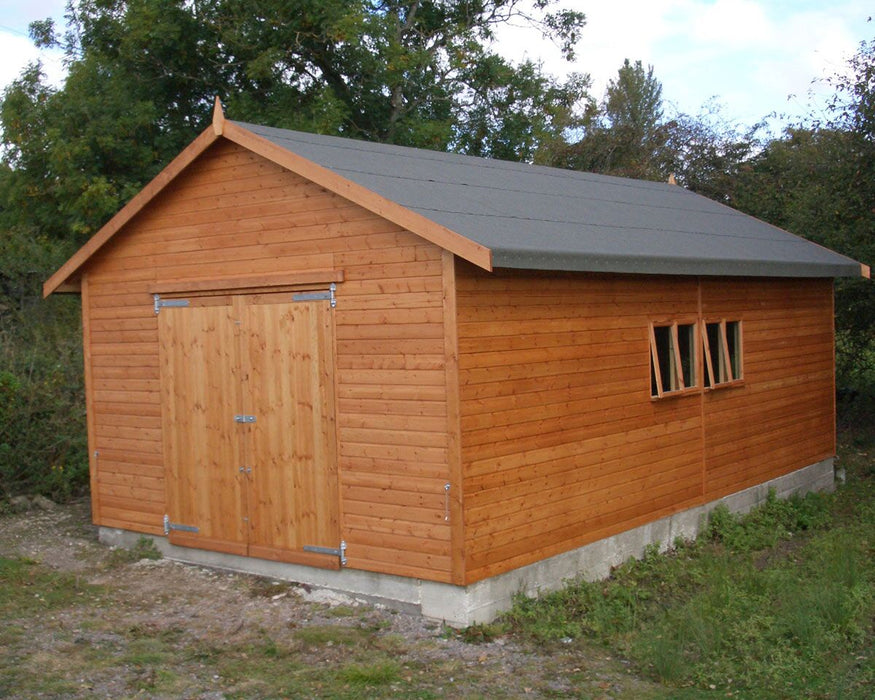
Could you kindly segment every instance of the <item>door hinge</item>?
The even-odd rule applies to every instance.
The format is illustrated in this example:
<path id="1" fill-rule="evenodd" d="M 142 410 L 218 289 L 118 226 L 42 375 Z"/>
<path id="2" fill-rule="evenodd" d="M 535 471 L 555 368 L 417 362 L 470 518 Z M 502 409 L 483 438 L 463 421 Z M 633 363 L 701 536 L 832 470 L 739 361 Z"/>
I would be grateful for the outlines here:
<path id="1" fill-rule="evenodd" d="M 163 520 L 165 536 L 169 535 L 171 531 L 179 531 L 195 533 L 199 533 L 199 528 L 195 526 L 172 523 L 170 520 L 169 515 L 165 514 Z"/>
<path id="2" fill-rule="evenodd" d="M 346 566 L 347 562 L 346 554 L 347 546 L 345 541 L 341 540 L 339 548 L 335 549 L 334 548 L 308 545 L 303 545 L 303 550 L 307 552 L 335 556 L 339 557 L 341 566 Z"/>
<path id="3" fill-rule="evenodd" d="M 332 308 L 336 308 L 336 298 L 335 294 L 336 290 L 336 283 L 331 283 L 328 291 L 320 292 L 307 292 L 293 293 L 292 298 L 293 301 L 329 301 Z"/>
<path id="4" fill-rule="evenodd" d="M 153 294 L 154 306 L 154 311 L 156 315 L 159 314 L 161 308 L 181 308 L 189 306 L 189 300 L 185 299 L 161 299 L 160 295 L 156 294 Z"/>
<path id="5" fill-rule="evenodd" d="M 256 423 L 256 416 L 254 415 L 239 414 L 234 416 L 234 421 L 238 423 L 244 423 L 242 424 L 252 423 Z"/>

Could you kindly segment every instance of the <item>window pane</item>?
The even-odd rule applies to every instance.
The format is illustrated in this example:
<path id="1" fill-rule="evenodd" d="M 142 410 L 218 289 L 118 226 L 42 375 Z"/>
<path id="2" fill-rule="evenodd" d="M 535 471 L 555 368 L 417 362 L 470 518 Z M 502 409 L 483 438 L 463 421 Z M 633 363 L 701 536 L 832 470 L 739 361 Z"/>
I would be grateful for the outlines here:
<path id="1" fill-rule="evenodd" d="M 673 356 L 673 346 L 671 326 L 657 326 L 653 328 L 656 347 L 656 360 L 659 368 L 662 392 L 672 391 L 677 386 L 677 378 Z M 651 372 L 652 395 L 657 395 L 655 370 Z"/>
<path id="2" fill-rule="evenodd" d="M 695 326 L 692 324 L 678 326 L 678 346 L 681 362 L 681 367 L 683 379 L 683 383 L 685 387 L 696 387 L 695 347 Z"/>
<path id="3" fill-rule="evenodd" d="M 740 322 L 736 321 L 726 322 L 726 332 L 727 348 L 731 366 L 732 379 L 741 379 L 741 345 Z"/>
<path id="4" fill-rule="evenodd" d="M 719 383 L 726 380 L 721 378 L 721 369 L 723 366 L 722 339 L 719 323 L 709 323 L 705 325 L 708 342 L 710 359 L 714 377 L 714 383 Z M 706 377 L 706 386 L 711 386 L 710 377 Z"/>

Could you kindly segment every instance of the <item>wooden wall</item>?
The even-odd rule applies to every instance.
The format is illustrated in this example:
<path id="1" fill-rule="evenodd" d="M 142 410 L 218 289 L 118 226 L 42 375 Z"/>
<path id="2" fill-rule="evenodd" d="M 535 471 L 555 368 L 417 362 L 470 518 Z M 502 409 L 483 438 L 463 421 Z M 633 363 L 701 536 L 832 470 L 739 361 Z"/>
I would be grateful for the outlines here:
<path id="1" fill-rule="evenodd" d="M 833 454 L 831 290 L 829 282 L 717 280 L 701 283 L 697 279 L 569 274 L 551 275 L 505 271 L 489 274 L 461 262 L 457 266 L 458 337 L 466 581 L 472 582 L 582 545 L 812 463 Z M 693 322 L 703 314 L 743 321 L 745 378 L 744 385 L 653 400 L 650 395 L 649 323 L 664 321 Z"/>
<path id="2" fill-rule="evenodd" d="M 705 394 L 706 440 L 706 501 L 732 493 L 834 455 L 835 447 L 833 293 L 832 280 L 747 280 L 737 283 L 707 279 L 702 285 L 703 313 L 708 318 L 743 318 L 744 386 L 742 390 L 720 390 Z"/>
<path id="3" fill-rule="evenodd" d="M 155 282 L 317 270 L 341 270 L 344 275 L 335 312 L 337 405 L 342 529 L 351 567 L 438 580 L 450 580 L 450 528 L 445 519 L 447 470 L 447 409 L 441 251 L 437 247 L 275 165 L 222 140 L 205 153 L 121 231 L 87 265 L 83 294 L 95 523 L 159 534 L 165 509 L 159 394 L 157 324 L 149 291 Z"/>
<path id="4" fill-rule="evenodd" d="M 106 526 L 160 534 L 165 507 L 157 328 L 150 291 L 159 282 L 326 270 L 342 271 L 334 314 L 340 517 L 350 567 L 440 581 L 473 582 L 610 535 L 818 461 L 834 453 L 833 405 L 832 292 L 830 281 L 742 280 L 480 271 L 397 226 L 231 143 L 220 140 L 119 232 L 87 265 L 82 290 L 95 523 Z M 744 381 L 741 385 L 654 400 L 650 397 L 650 322 L 735 319 L 743 322 Z"/>

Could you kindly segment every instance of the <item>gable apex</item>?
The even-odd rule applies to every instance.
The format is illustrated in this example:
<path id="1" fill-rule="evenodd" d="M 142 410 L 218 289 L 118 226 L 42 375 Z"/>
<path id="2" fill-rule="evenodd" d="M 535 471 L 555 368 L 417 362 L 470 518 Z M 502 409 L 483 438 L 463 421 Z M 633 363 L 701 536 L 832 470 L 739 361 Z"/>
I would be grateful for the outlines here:
<path id="1" fill-rule="evenodd" d="M 318 185 L 404 228 L 438 246 L 488 271 L 492 269 L 491 251 L 418 213 L 412 211 L 330 171 L 307 159 L 280 147 L 250 131 L 243 125 L 225 120 L 218 97 L 215 102 L 212 124 L 208 127 L 99 230 L 42 285 L 44 298 L 55 292 L 77 293 L 79 289 L 78 274 L 87 261 L 100 250 L 142 210 L 219 139 L 227 140 L 313 182 Z"/>

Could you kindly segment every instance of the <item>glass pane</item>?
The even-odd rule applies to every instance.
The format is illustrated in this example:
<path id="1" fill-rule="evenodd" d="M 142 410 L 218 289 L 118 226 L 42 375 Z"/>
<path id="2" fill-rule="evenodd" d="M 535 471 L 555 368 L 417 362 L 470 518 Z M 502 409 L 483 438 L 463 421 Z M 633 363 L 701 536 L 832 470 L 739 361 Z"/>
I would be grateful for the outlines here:
<path id="1" fill-rule="evenodd" d="M 695 326 L 691 324 L 678 326 L 678 346 L 681 362 L 681 367 L 683 379 L 683 383 L 685 387 L 696 387 L 695 364 Z"/>
<path id="2" fill-rule="evenodd" d="M 726 330 L 727 348 L 731 366 L 732 379 L 741 379 L 741 349 L 740 322 L 736 321 L 726 322 Z"/>
<path id="3" fill-rule="evenodd" d="M 721 369 L 723 366 L 722 339 L 719 323 L 708 323 L 706 326 L 706 332 L 708 340 L 709 352 L 714 378 L 714 383 L 719 383 L 726 380 L 721 377 Z M 711 386 L 710 377 L 706 377 L 706 386 Z"/>
<path id="4" fill-rule="evenodd" d="M 663 392 L 668 392 L 677 388 L 677 380 L 673 358 L 673 346 L 671 328 L 670 326 L 659 326 L 654 328 L 654 335 L 656 343 L 657 357 L 661 379 L 662 389 Z M 655 389 L 655 378 L 653 381 Z M 656 395 L 657 391 L 652 393 Z"/>

